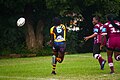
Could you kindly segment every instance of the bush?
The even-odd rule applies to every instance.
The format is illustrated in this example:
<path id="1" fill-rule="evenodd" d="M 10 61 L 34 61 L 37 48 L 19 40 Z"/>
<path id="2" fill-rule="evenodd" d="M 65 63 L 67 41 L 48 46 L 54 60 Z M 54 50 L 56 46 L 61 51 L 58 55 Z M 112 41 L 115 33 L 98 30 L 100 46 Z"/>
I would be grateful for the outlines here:
<path id="1" fill-rule="evenodd" d="M 52 55 L 52 48 L 48 46 L 45 46 L 44 48 L 40 50 L 36 53 L 38 57 L 39 56 L 45 56 Z"/>

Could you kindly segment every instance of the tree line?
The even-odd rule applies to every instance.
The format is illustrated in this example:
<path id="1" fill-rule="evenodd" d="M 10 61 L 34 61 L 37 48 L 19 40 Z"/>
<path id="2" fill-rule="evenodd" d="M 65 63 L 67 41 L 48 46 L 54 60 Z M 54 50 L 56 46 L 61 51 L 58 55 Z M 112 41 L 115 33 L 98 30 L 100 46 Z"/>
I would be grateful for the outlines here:
<path id="1" fill-rule="evenodd" d="M 7 53 L 22 53 L 27 51 L 27 53 L 31 52 L 35 53 L 39 51 L 45 49 L 43 48 L 48 49 L 46 46 L 47 41 L 49 41 L 49 30 L 52 25 L 52 19 L 57 16 L 61 18 L 62 19 L 64 23 L 68 23 L 70 20 L 70 18 L 66 17 L 66 13 L 67 14 L 72 12 L 79 13 L 83 16 L 84 20 L 84 24 L 81 25 L 85 26 L 85 29 L 83 30 L 89 29 L 88 35 L 89 34 L 91 34 L 93 25 L 92 26 L 91 20 L 93 15 L 100 15 L 102 18 L 102 22 L 106 21 L 104 16 L 109 13 L 113 13 L 117 15 L 118 16 L 120 16 L 120 1 L 118 0 L 16 0 L 0 0 L 0 49 L 2 53 L 0 54 Z M 19 17 L 25 17 L 26 21 L 25 25 L 22 27 L 17 27 L 16 24 L 17 19 L 21 18 Z M 93 45 L 91 44 L 90 44 L 92 40 L 87 44 L 86 48 L 87 47 Z M 74 34 L 84 34 L 79 32 L 77 33 L 71 33 Z M 75 37 L 77 36 L 73 36 L 73 38 Z"/>

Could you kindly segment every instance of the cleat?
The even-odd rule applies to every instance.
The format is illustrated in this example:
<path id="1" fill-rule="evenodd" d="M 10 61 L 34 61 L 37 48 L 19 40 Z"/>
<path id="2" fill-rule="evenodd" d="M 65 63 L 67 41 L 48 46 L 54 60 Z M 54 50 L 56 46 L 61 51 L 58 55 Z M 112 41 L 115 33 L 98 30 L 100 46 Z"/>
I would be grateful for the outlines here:
<path id="1" fill-rule="evenodd" d="M 56 60 L 56 56 L 54 54 L 52 57 L 52 65 L 54 65 Z"/>
<path id="2" fill-rule="evenodd" d="M 114 71 L 111 71 L 110 74 L 115 74 Z"/>
<path id="3" fill-rule="evenodd" d="M 106 60 L 104 60 L 103 62 L 102 60 L 101 69 L 102 70 L 104 70 L 104 66 L 106 62 Z"/>
<path id="4" fill-rule="evenodd" d="M 54 71 L 53 70 L 51 74 L 56 75 L 56 72 Z"/>

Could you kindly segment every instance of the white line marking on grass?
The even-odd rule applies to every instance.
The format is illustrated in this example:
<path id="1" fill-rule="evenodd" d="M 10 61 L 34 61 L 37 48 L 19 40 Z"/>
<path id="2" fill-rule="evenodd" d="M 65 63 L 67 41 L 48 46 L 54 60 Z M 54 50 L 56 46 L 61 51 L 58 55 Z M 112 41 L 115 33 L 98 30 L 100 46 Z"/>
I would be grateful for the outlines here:
<path id="1" fill-rule="evenodd" d="M 81 55 L 64 55 L 70 57 L 75 57 L 73 56 L 77 57 L 75 56 L 80 57 L 89 57 L 89 58 L 93 56 L 89 56 Z"/>
<path id="2" fill-rule="evenodd" d="M 7 79 L 5 78 L 10 79 L 14 79 L 27 80 L 59 80 L 59 79 L 47 78 L 43 78 L 31 77 L 23 77 L 11 76 L 0 76 L 0 78 L 2 78 Z"/>

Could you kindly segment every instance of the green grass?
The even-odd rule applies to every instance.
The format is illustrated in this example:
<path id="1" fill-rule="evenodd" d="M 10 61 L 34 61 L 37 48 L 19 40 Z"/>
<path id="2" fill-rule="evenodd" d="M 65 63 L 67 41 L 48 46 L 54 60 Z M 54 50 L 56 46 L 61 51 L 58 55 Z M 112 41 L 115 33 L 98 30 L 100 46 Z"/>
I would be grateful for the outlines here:
<path id="1" fill-rule="evenodd" d="M 118 62 L 114 60 L 114 64 L 116 73 L 112 75 L 109 74 L 110 70 L 108 64 L 109 63 L 106 63 L 105 68 L 105 70 L 100 70 L 99 64 L 96 59 L 95 60 L 92 56 L 92 53 L 86 53 L 88 54 L 83 54 L 65 55 L 64 63 L 59 64 L 59 62 L 56 69 L 57 75 L 52 75 L 50 74 L 52 69 L 51 62 L 51 56 L 41 57 L 24 58 L 20 58 L 4 59 L 0 59 L 0 80 L 120 80 L 120 62 Z M 106 60 L 106 53 L 102 53 L 103 56 Z"/>

